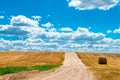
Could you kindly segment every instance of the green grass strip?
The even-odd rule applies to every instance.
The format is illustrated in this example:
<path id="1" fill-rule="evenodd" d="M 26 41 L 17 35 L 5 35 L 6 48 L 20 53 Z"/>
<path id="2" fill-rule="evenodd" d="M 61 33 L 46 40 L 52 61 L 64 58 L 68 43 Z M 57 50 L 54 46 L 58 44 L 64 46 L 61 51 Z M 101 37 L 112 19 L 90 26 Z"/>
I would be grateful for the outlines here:
<path id="1" fill-rule="evenodd" d="M 58 67 L 58 65 L 44 65 L 42 66 L 33 66 L 32 69 L 35 70 L 48 70 Z"/>
<path id="2" fill-rule="evenodd" d="M 6 67 L 0 68 L 0 75 L 8 74 L 13 73 L 20 72 L 21 71 L 25 71 L 38 70 L 50 70 L 54 68 L 61 66 L 59 65 L 48 65 L 38 66 L 40 65 L 36 66 L 28 67 L 27 66 L 13 67 Z"/>
<path id="3" fill-rule="evenodd" d="M 28 68 L 26 67 L 3 67 L 5 68 L 0 68 L 0 75 L 8 74 L 12 73 L 16 73 L 16 72 L 28 70 Z"/>

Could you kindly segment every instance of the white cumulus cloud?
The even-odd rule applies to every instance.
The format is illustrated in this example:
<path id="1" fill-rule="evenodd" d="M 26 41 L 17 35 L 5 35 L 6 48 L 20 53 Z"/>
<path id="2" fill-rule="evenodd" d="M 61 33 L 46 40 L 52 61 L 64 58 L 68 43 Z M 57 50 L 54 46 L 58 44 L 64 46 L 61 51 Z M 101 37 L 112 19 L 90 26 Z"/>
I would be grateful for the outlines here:
<path id="1" fill-rule="evenodd" d="M 106 34 L 94 32 L 90 31 L 89 28 L 81 27 L 79 27 L 75 30 L 72 29 L 68 27 L 64 28 L 60 28 L 61 31 L 57 31 L 57 28 L 55 28 L 51 27 L 52 23 L 47 24 L 47 28 L 49 27 L 49 29 L 47 31 L 46 28 L 42 27 L 39 26 L 39 22 L 35 20 L 34 20 L 22 15 L 18 15 L 11 18 L 10 24 L 2 25 L 0 25 L 0 51 L 12 50 L 23 51 L 65 51 L 69 52 L 73 51 L 74 52 L 79 51 L 104 52 L 119 52 L 120 48 L 120 39 L 116 39 L 108 38 L 107 39 Z M 115 32 L 119 33 L 119 29 L 115 29 Z M 49 24 L 50 26 L 48 26 Z"/>
<path id="2" fill-rule="evenodd" d="M 19 15 L 17 16 L 13 16 L 11 20 L 10 24 L 14 26 L 25 26 L 34 27 L 32 26 L 37 27 L 38 27 L 38 23 L 39 25 L 38 21 L 34 20 L 30 20 L 32 19 L 25 17 L 27 16 Z"/>
<path id="3" fill-rule="evenodd" d="M 112 31 L 111 30 L 107 30 L 107 33 L 112 33 Z"/>
<path id="4" fill-rule="evenodd" d="M 88 10 L 97 9 L 104 10 L 108 10 L 113 7 L 117 5 L 118 4 L 120 0 L 67 0 L 68 2 L 69 7 L 74 7 L 75 9 L 82 10 Z"/>
<path id="5" fill-rule="evenodd" d="M 48 28 L 52 27 L 53 26 L 55 25 L 50 22 L 48 22 L 44 24 L 41 24 L 41 26 Z"/>
<path id="6" fill-rule="evenodd" d="M 74 30 L 68 27 L 64 27 L 66 28 L 61 28 L 61 31 L 70 32 Z"/>
<path id="7" fill-rule="evenodd" d="M 114 30 L 113 32 L 116 33 L 120 33 L 120 26 L 119 28 Z"/>
<path id="8" fill-rule="evenodd" d="M 4 17 L 5 16 L 0 16 L 0 19 L 3 19 Z"/>
<path id="9" fill-rule="evenodd" d="M 43 17 L 39 16 L 32 16 L 31 18 L 35 19 L 36 20 L 41 21 L 39 20 Z"/>
<path id="10" fill-rule="evenodd" d="M 86 33 L 90 31 L 86 28 L 78 27 L 77 32 Z"/>
<path id="11" fill-rule="evenodd" d="M 47 31 L 52 32 L 56 32 L 56 28 L 51 28 Z"/>
<path id="12" fill-rule="evenodd" d="M 27 16 L 19 15 L 18 16 L 14 16 L 12 17 L 9 25 L 0 25 L 0 34 L 2 35 L 17 36 L 23 36 L 27 37 L 31 35 L 32 34 L 33 35 L 39 32 L 41 32 L 45 30 L 44 28 L 40 28 L 39 25 L 38 21 L 34 20 L 31 19 L 26 17 Z"/>

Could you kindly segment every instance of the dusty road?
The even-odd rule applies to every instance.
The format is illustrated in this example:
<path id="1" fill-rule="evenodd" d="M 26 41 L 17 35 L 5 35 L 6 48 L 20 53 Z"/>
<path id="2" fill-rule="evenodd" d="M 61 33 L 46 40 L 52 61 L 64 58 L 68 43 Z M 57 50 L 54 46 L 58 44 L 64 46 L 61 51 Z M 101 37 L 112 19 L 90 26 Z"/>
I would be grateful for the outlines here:
<path id="1" fill-rule="evenodd" d="M 31 78 L 30 76 L 29 80 L 92 80 L 90 79 L 91 77 L 91 76 L 89 72 L 84 65 L 80 60 L 77 55 L 76 53 L 65 53 L 65 60 L 62 67 L 57 70 L 54 72 L 47 74 L 41 75 L 37 75 Z"/>

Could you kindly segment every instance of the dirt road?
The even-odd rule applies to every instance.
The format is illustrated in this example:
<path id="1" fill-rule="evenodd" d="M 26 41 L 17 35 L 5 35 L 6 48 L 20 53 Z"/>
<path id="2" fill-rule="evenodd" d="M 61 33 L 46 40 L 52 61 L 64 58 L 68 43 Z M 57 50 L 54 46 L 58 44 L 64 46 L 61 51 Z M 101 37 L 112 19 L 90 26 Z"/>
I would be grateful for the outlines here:
<path id="1" fill-rule="evenodd" d="M 65 60 L 62 67 L 55 71 L 51 73 L 42 75 L 37 75 L 31 78 L 30 76 L 29 80 L 92 80 L 90 79 L 91 77 L 91 76 L 89 72 L 84 65 L 80 60 L 77 55 L 76 53 L 65 53 Z"/>
<path id="2" fill-rule="evenodd" d="M 63 65 L 59 68 L 55 70 L 46 71 L 40 72 L 42 71 L 38 72 L 40 71 L 23 72 L 17 73 L 12 75 L 8 75 L 7 77 L 5 76 L 4 78 L 0 79 L 1 80 L 92 80 L 91 77 L 92 79 L 91 75 L 82 62 L 81 62 L 76 53 L 65 53 L 65 59 Z"/>

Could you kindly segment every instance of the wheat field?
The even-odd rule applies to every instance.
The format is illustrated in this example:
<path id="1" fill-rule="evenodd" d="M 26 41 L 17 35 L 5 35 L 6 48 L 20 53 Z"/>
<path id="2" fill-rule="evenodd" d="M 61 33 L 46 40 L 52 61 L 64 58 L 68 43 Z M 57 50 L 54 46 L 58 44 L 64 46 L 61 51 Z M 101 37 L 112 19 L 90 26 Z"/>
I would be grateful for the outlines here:
<path id="1" fill-rule="evenodd" d="M 78 55 L 79 57 L 82 61 L 88 68 L 93 74 L 95 78 L 95 80 L 120 80 L 120 54 L 106 54 L 108 53 L 104 54 L 100 53 L 102 54 L 98 53 L 87 53 L 81 52 L 83 53 L 78 52 Z M 107 59 L 107 64 L 98 64 L 98 61 L 99 57 L 106 57 Z"/>
<path id="2" fill-rule="evenodd" d="M 28 66 L 43 65 L 53 65 L 62 64 L 62 62 L 64 58 L 64 53 L 62 52 L 0 52 L 0 67 L 13 66 Z"/>

